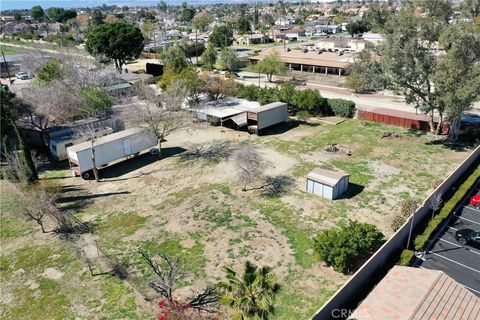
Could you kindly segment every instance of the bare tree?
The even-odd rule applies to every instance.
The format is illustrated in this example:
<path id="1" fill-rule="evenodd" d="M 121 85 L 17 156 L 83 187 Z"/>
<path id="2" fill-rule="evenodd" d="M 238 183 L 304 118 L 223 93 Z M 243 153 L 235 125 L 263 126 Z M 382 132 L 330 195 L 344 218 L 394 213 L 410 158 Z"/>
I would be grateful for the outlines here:
<path id="1" fill-rule="evenodd" d="M 95 181 L 99 182 L 99 176 L 98 169 L 96 163 L 96 153 L 95 144 L 99 135 L 99 131 L 95 129 L 95 127 L 91 124 L 88 124 L 75 128 L 75 136 L 81 137 L 90 142 L 91 157 L 93 171 L 94 175 Z M 88 172 L 85 172 L 83 178 L 87 179 L 90 178 Z"/>
<path id="2" fill-rule="evenodd" d="M 165 307 L 174 309 L 175 310 L 192 310 L 208 312 L 215 312 L 218 307 L 219 295 L 214 287 L 207 287 L 201 292 L 192 294 L 186 301 L 181 301 L 174 297 L 174 288 L 178 281 L 185 279 L 188 275 L 184 270 L 183 264 L 184 264 L 183 260 L 179 257 L 175 258 L 169 256 L 161 253 L 158 254 L 161 260 L 160 264 L 145 252 L 141 251 L 139 252 L 156 276 L 155 280 L 150 281 L 150 286 L 166 300 L 166 304 Z"/>
<path id="3" fill-rule="evenodd" d="M 40 227 L 43 233 L 52 233 L 56 231 L 54 229 L 47 231 L 45 227 L 45 219 L 53 214 L 52 205 L 55 201 L 58 195 L 56 193 L 52 194 L 47 192 L 41 188 L 33 188 L 35 189 L 24 190 L 22 193 L 24 204 L 23 213 L 27 218 L 32 220 L 37 223 Z"/>
<path id="4" fill-rule="evenodd" d="M 187 91 L 170 86 L 162 97 L 157 96 L 153 88 L 141 84 L 137 89 L 137 92 L 139 101 L 135 104 L 137 111 L 137 121 L 145 124 L 150 128 L 157 138 L 157 144 L 160 158 L 162 155 L 162 149 L 161 142 L 170 134 L 183 128 L 187 125 L 188 115 L 181 108 L 181 103 L 186 99 L 185 92 Z"/>
<path id="5" fill-rule="evenodd" d="M 232 156 L 234 163 L 238 176 L 242 182 L 243 186 L 242 191 L 247 191 L 247 185 L 258 179 L 262 177 L 266 168 L 267 163 L 263 160 L 255 148 L 251 145 L 246 145 L 241 148 L 235 151 Z"/>
<path id="6" fill-rule="evenodd" d="M 443 193 L 440 192 L 436 193 L 430 198 L 429 203 L 429 207 L 432 211 L 432 219 L 437 211 L 441 208 L 443 203 L 442 194 Z"/>

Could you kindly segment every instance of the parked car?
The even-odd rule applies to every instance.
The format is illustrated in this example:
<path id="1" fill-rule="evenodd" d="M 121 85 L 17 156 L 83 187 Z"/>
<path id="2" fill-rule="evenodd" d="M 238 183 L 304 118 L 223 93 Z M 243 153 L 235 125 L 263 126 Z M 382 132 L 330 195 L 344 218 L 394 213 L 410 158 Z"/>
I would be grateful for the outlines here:
<path id="1" fill-rule="evenodd" d="M 27 72 L 20 72 L 16 73 L 16 78 L 20 80 L 28 80 L 29 78 L 29 76 Z"/>
<path id="2" fill-rule="evenodd" d="M 474 206 L 480 209 L 480 194 L 477 194 L 473 196 L 470 201 L 470 205 Z"/>
<path id="3" fill-rule="evenodd" d="M 470 244 L 480 246 L 480 231 L 476 231 L 471 229 L 460 229 L 455 232 L 455 237 L 458 242 L 463 245 L 468 244 Z"/>

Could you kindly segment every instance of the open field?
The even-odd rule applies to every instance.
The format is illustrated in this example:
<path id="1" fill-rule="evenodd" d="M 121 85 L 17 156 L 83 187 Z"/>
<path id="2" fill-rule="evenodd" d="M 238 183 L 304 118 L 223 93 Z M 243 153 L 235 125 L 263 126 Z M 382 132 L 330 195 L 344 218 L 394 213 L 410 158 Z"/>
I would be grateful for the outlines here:
<path id="1" fill-rule="evenodd" d="M 333 227 L 339 219 L 348 218 L 376 224 L 387 236 L 392 234 L 390 222 L 401 200 L 414 196 L 423 197 L 430 191 L 432 180 L 445 178 L 468 154 L 470 150 L 452 150 L 434 141 L 434 137 L 420 132 L 409 132 L 399 128 L 353 120 L 348 120 L 336 125 L 318 122 L 307 125 L 292 124 L 287 131 L 282 128 L 260 137 L 217 127 L 197 125 L 192 129 L 170 135 L 164 145 L 166 158 L 157 161 L 147 154 L 104 169 L 101 183 L 71 177 L 64 165 L 42 172 L 42 182 L 64 186 L 58 204 L 94 227 L 94 234 L 68 241 L 40 233 L 37 226 L 21 218 L 17 204 L 19 200 L 11 185 L 2 181 L 1 214 L 1 256 L 2 290 L 0 298 L 1 317 L 11 319 L 141 319 L 152 318 L 155 311 L 155 295 L 147 286 L 152 274 L 137 252 L 142 249 L 153 255 L 159 252 L 182 256 L 190 276 L 177 291 L 180 296 L 188 296 L 192 291 L 223 278 L 222 266 L 229 264 L 239 267 L 248 259 L 260 265 L 267 264 L 273 267 L 282 285 L 282 290 L 278 297 L 275 319 L 303 319 L 313 314 L 347 278 L 318 262 L 312 252 L 313 238 L 319 229 Z M 244 142 L 254 144 L 269 165 L 265 175 L 284 181 L 280 188 L 257 188 L 265 184 L 259 180 L 250 191 L 242 192 L 229 155 Z M 304 192 L 305 175 L 316 166 L 342 169 L 351 174 L 350 190 L 342 200 L 331 201 Z M 95 244 L 109 257 L 121 260 L 129 266 L 129 276 L 126 281 L 109 276 L 91 276 L 84 258 L 85 254 L 93 259 L 98 255 Z M 334 155 L 322 150 L 331 143 L 337 143 L 341 150 Z M 384 131 L 399 133 L 399 138 L 381 139 Z M 100 262 L 95 265 L 97 271 L 106 271 Z"/>

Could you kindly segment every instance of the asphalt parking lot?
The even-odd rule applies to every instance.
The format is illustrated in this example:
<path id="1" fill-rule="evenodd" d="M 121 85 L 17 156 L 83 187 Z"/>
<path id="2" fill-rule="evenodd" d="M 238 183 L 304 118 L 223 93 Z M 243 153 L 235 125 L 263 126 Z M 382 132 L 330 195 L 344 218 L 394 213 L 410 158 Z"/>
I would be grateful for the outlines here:
<path id="1" fill-rule="evenodd" d="M 426 249 L 425 253 L 421 259 L 416 259 L 414 266 L 427 269 L 443 271 L 452 278 L 466 287 L 478 296 L 480 296 L 480 247 L 459 244 L 455 238 L 455 232 L 459 229 L 466 229 L 480 230 L 480 211 L 479 209 L 469 205 L 470 198 L 475 194 L 480 192 L 480 179 L 476 184 L 475 188 L 462 200 L 462 204 L 459 206 L 443 229 L 437 232 L 434 239 Z"/>

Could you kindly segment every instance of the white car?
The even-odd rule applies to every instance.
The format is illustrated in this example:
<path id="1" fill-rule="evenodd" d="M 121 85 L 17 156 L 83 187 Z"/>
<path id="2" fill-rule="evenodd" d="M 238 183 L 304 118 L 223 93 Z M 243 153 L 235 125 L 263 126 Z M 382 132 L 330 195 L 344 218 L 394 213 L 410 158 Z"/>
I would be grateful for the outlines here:
<path id="1" fill-rule="evenodd" d="M 27 72 L 20 72 L 16 73 L 16 78 L 20 80 L 28 80 L 29 78 L 29 76 Z"/>

